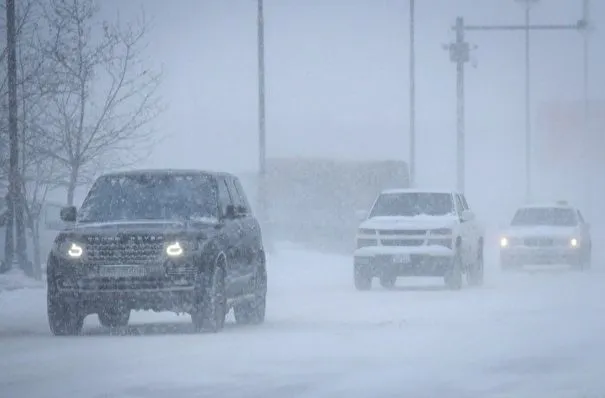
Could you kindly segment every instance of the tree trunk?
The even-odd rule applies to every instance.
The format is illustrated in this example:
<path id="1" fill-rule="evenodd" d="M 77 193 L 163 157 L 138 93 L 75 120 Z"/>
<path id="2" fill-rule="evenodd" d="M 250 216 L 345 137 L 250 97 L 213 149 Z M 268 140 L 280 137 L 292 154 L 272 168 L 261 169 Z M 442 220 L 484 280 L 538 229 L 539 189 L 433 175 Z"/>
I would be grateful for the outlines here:
<path id="1" fill-rule="evenodd" d="M 16 254 L 21 268 L 29 277 L 33 276 L 33 271 L 31 268 L 31 264 L 28 260 L 27 251 L 27 245 L 26 222 L 24 209 L 25 203 L 24 204 L 25 199 L 22 188 L 19 188 L 19 192 L 18 199 L 15 203 L 15 208 L 16 250 Z M 19 187 L 23 186 L 19 183 Z"/>
<path id="2" fill-rule="evenodd" d="M 41 257 L 40 238 L 39 231 L 40 221 L 40 217 L 37 217 L 37 219 L 33 221 L 32 235 L 34 264 L 33 263 L 32 269 L 33 277 L 38 280 L 41 280 L 42 275 L 41 264 Z"/>
<path id="3" fill-rule="evenodd" d="M 78 173 L 78 169 L 77 167 L 72 165 L 71 169 L 69 182 L 67 192 L 67 205 L 69 206 L 73 206 L 74 204 L 74 196 L 77 185 Z"/>
<path id="4" fill-rule="evenodd" d="M 10 270 L 12 267 L 14 256 L 14 201 L 10 198 L 8 198 L 7 203 L 6 219 L 5 228 L 5 241 L 4 258 L 5 266 L 6 270 Z"/>

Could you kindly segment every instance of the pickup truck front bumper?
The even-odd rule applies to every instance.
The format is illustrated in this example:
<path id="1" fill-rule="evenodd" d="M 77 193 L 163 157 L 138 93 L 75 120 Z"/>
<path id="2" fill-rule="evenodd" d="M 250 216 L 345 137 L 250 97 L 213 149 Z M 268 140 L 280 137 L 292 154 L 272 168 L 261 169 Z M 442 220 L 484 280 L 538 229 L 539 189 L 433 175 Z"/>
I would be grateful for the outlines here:
<path id="1" fill-rule="evenodd" d="M 354 253 L 354 267 L 365 274 L 372 277 L 387 274 L 398 276 L 443 277 L 453 267 L 455 254 L 454 250 L 441 246 L 401 247 L 392 247 L 377 246 L 373 247 L 365 247 L 358 249 Z"/>

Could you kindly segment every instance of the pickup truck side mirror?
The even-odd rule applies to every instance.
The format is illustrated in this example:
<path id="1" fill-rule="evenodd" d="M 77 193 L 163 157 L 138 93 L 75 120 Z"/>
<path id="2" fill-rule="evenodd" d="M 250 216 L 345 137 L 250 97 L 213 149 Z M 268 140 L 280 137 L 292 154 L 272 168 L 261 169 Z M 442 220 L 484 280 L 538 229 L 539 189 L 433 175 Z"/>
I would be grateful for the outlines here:
<path id="1" fill-rule="evenodd" d="M 362 221 L 366 219 L 368 215 L 368 212 L 365 210 L 357 210 L 355 213 L 355 215 L 358 221 Z"/>
<path id="2" fill-rule="evenodd" d="M 468 210 L 464 210 L 461 214 L 461 221 L 463 222 L 467 222 L 472 221 L 475 219 L 475 215 L 472 211 Z"/>

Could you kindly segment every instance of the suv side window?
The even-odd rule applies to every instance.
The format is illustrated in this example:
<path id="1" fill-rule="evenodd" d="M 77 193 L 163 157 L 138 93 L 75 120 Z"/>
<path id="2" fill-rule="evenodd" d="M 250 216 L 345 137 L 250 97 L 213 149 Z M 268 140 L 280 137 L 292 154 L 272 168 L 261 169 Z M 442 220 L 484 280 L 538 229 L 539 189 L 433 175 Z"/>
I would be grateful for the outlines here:
<path id="1" fill-rule="evenodd" d="M 470 209 L 465 197 L 465 195 L 461 194 L 460 195 L 459 194 L 460 198 L 464 210 L 468 210 Z"/>
<path id="2" fill-rule="evenodd" d="M 247 208 L 238 191 L 233 178 L 227 178 L 228 186 L 233 202 L 234 206 L 241 206 Z"/>
<path id="3" fill-rule="evenodd" d="M 226 182 L 226 180 L 222 178 L 218 178 L 217 181 L 218 188 L 218 192 L 219 208 L 221 216 L 225 216 L 227 206 L 233 203 Z"/>
<path id="4" fill-rule="evenodd" d="M 233 178 L 233 183 L 234 185 L 241 202 L 241 205 L 246 208 L 247 213 L 248 212 L 252 211 L 248 200 L 242 185 L 238 178 Z"/>

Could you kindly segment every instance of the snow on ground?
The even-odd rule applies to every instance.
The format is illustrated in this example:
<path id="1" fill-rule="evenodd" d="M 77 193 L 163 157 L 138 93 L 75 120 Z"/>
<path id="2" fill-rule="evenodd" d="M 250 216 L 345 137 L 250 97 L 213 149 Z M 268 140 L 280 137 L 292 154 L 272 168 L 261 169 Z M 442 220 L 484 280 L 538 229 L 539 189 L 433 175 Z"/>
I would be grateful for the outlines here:
<path id="1" fill-rule="evenodd" d="M 24 272 L 17 269 L 13 269 L 6 273 L 0 274 L 0 293 L 4 291 L 9 291 L 26 288 L 27 289 L 32 289 L 30 288 L 39 289 L 45 286 L 44 282 L 33 279 L 26 276 Z"/>
<path id="2" fill-rule="evenodd" d="M 605 309 L 605 275 L 596 271 L 585 274 L 565 271 L 508 275 L 501 275 L 491 263 L 486 286 L 453 292 L 441 289 L 440 280 L 402 281 L 394 292 L 376 288 L 368 293 L 353 290 L 350 258 L 305 252 L 289 245 L 270 257 L 270 285 L 267 323 L 254 327 L 237 327 L 231 321 L 224 332 L 215 335 L 193 334 L 188 316 L 135 312 L 130 327 L 111 332 L 99 326 L 95 315 L 87 319 L 84 336 L 65 338 L 51 337 L 46 322 L 44 289 L 22 289 L 0 295 L 0 395 L 7 398 L 64 397 L 98 398 L 223 397 L 441 397 L 596 397 L 605 395 L 605 381 L 601 371 L 605 362 L 605 321 L 601 315 Z"/>

